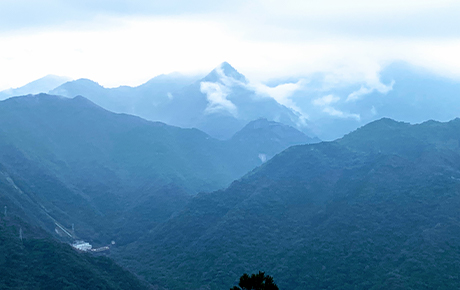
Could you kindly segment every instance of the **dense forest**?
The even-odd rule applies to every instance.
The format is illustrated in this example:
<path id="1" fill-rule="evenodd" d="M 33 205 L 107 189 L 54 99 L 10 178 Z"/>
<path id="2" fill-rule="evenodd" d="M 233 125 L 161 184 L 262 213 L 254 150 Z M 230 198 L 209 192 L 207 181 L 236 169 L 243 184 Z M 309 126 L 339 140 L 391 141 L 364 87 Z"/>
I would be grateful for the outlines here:
<path id="1" fill-rule="evenodd" d="M 185 287 L 196 289 L 222 289 L 223 285 L 235 285 L 241 273 L 264 271 L 272 275 L 281 289 L 453 289 L 459 287 L 458 273 L 460 265 L 460 216 L 457 209 L 460 205 L 460 120 L 443 123 L 430 121 L 419 125 L 411 125 L 387 119 L 383 119 L 365 126 L 337 141 L 291 147 L 222 191 L 200 194 L 190 202 L 182 212 L 151 233 L 116 254 L 117 259 L 152 282 L 173 289 Z"/>
<path id="2" fill-rule="evenodd" d="M 47 288 L 45 284 L 60 278 L 59 287 L 86 287 L 93 283 L 106 288 L 147 286 L 104 257 L 93 257 L 76 252 L 67 245 L 52 240 L 49 235 L 68 243 L 80 237 L 98 247 L 116 241 L 106 254 L 115 261 L 159 289 L 228 289 L 237 284 L 242 273 L 269 272 L 280 289 L 382 289 L 458 288 L 460 218 L 457 209 L 460 205 L 460 119 L 444 123 L 432 121 L 414 125 L 385 118 L 368 124 L 336 141 L 306 144 L 309 139 L 294 128 L 264 119 L 253 121 L 227 141 L 216 140 L 197 130 L 177 128 L 103 110 L 82 97 L 67 99 L 46 95 L 11 98 L 0 103 L 1 120 L 9 126 L 0 127 L 0 201 L 17 212 L 9 219 L 2 219 L 5 244 L 4 260 L 21 270 L 13 272 L 4 270 L 2 282 L 21 280 L 32 287 Z M 75 227 L 71 239 L 55 230 L 57 223 L 68 229 Z M 226 187 L 226 182 L 242 173 L 240 166 L 253 169 Z M 44 228 L 48 234 L 38 235 L 30 228 Z M 267 152 L 267 159 L 261 160 L 260 152 Z M 21 242 L 18 236 L 21 227 L 24 234 Z M 15 216 L 24 221 L 11 222 Z"/>
<path id="3" fill-rule="evenodd" d="M 2 216 L 0 220 L 0 289 L 147 289 L 151 288 L 146 282 L 142 282 L 131 273 L 123 269 L 108 258 L 103 256 L 97 257 L 84 253 L 78 252 L 69 245 L 56 241 L 42 230 L 31 226 L 15 216 L 9 217 Z"/>

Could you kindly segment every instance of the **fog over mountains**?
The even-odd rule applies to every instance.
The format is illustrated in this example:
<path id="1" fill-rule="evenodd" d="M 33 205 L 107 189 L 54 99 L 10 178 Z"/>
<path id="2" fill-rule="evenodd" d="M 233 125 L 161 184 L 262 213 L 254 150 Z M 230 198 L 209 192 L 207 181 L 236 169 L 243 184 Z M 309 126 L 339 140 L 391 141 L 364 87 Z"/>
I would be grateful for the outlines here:
<path id="1" fill-rule="evenodd" d="M 0 92 L 0 100 L 6 99 L 10 97 L 31 94 L 46 93 L 63 84 L 70 80 L 70 78 L 52 75 L 47 75 L 47 76 L 31 82 L 21 87 L 17 88 L 11 88 Z"/>
<path id="2" fill-rule="evenodd" d="M 271 81 L 266 84 L 256 84 L 247 79 L 228 63 L 224 62 L 203 78 L 186 76 L 177 73 L 157 76 L 146 83 L 136 87 L 123 86 L 115 88 L 104 88 L 94 81 L 86 79 L 64 82 L 65 78 L 49 76 L 17 89 L 0 92 L 1 98 L 17 95 L 42 92 L 69 97 L 83 96 L 100 106 L 110 111 L 136 115 L 148 120 L 157 121 L 185 128 L 197 128 L 218 139 L 228 139 L 250 121 L 262 118 L 292 126 L 310 136 L 325 140 L 334 140 L 367 123 L 382 117 L 388 117 L 407 122 L 418 123 L 429 119 L 444 121 L 457 117 L 456 107 L 460 105 L 458 92 L 460 87 L 459 82 L 438 76 L 421 69 L 402 62 L 396 62 L 384 67 L 374 82 L 336 82 L 333 76 L 319 73 L 306 77 Z"/>
<path id="3" fill-rule="evenodd" d="M 90 80 L 82 79 L 66 83 L 54 89 L 49 93 L 70 97 L 81 95 L 86 97 L 97 104 L 111 111 L 133 114 L 149 120 L 159 121 L 176 126 L 188 128 L 195 127 L 218 139 L 228 139 L 250 121 L 261 118 L 283 123 L 294 127 L 313 137 L 305 121 L 300 114 L 280 104 L 268 96 L 261 96 L 249 87 L 249 82 L 229 64 L 224 62 L 202 79 L 193 81 L 189 78 L 176 74 L 159 76 L 138 87 L 122 87 L 107 89 Z"/>
<path id="4" fill-rule="evenodd" d="M 89 288 L 88 280 L 106 289 L 226 289 L 236 284 L 242 274 L 263 271 L 273 276 L 281 289 L 459 289 L 460 207 L 460 156 L 459 83 L 400 63 L 393 63 L 382 70 L 376 83 L 335 84 L 327 75 L 317 74 L 309 78 L 254 84 L 229 64 L 224 62 L 203 78 L 194 78 L 175 74 L 159 76 L 138 87 L 105 88 L 88 78 L 66 82 L 62 78 L 49 76 L 21 88 L 2 92 L 4 100 L 0 101 L 0 210 L 0 239 L 6 245 L 0 263 L 4 279 L 0 281 L 2 287 L 19 288 L 22 284 L 43 289 L 51 285 L 81 289 Z M 108 247 L 101 253 L 84 254 L 58 242 L 71 243 L 81 239 L 97 247 Z M 50 93 L 26 94 L 47 89 Z"/>

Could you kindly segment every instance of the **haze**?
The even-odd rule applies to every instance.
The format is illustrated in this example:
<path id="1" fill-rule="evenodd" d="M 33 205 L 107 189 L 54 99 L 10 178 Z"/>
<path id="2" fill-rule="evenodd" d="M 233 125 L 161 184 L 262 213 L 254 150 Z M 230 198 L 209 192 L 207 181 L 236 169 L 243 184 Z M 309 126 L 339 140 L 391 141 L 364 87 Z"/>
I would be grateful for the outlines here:
<path id="1" fill-rule="evenodd" d="M 459 28 L 460 3 L 456 1 L 320 1 L 242 1 L 167 1 L 89 1 L 0 1 L 0 90 L 17 87 L 49 74 L 65 76 L 75 79 L 83 77 L 92 79 L 105 86 L 138 85 L 157 75 L 177 71 L 189 74 L 204 74 L 223 61 L 229 62 L 252 81 L 258 83 L 281 78 L 306 78 L 316 72 L 326 73 L 335 84 L 365 82 L 371 87 L 380 86 L 379 73 L 382 67 L 396 60 L 401 60 L 423 67 L 438 74 L 456 79 L 460 79 L 460 59 L 456 55 L 460 49 Z"/>

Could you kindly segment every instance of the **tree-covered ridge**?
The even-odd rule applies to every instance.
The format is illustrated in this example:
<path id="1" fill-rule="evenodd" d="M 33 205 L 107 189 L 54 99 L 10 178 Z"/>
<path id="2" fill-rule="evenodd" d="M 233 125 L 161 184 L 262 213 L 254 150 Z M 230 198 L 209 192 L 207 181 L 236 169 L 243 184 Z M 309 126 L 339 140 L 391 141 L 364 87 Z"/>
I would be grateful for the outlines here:
<path id="1" fill-rule="evenodd" d="M 184 129 L 157 122 L 150 122 L 137 117 L 109 112 L 82 97 L 70 98 L 40 94 L 13 98 L 0 102 L 0 186 L 11 188 L 10 193 L 22 192 L 7 197 L 21 205 L 32 218 L 28 222 L 35 222 L 50 231 L 54 231 L 54 222 L 46 216 L 48 214 L 69 229 L 73 223 L 79 236 L 102 246 L 113 240 L 119 245 L 134 241 L 142 234 L 151 230 L 185 205 L 196 192 L 210 191 L 225 187 L 231 182 L 263 162 L 258 155 L 269 158 L 292 144 L 304 143 L 311 139 L 287 125 L 272 135 L 271 126 L 259 127 L 257 132 L 262 131 L 265 139 L 264 146 L 252 146 L 243 140 L 217 140 L 196 129 Z M 282 133 L 285 129 L 290 135 L 282 140 L 270 137 Z M 253 134 L 250 128 L 244 132 L 245 137 Z"/>
<path id="2" fill-rule="evenodd" d="M 3 211 L 0 220 L 0 289 L 147 289 L 151 287 L 146 283 L 141 281 L 132 274 L 122 268 L 106 257 L 94 257 L 90 255 L 77 252 L 68 245 L 57 242 L 52 239 L 44 232 L 25 223 L 17 217 L 4 216 Z"/>
<path id="3" fill-rule="evenodd" d="M 455 289 L 460 287 L 458 273 L 460 269 L 460 217 L 458 209 L 460 205 L 460 120 L 443 123 L 430 121 L 419 125 L 412 125 L 383 119 L 363 127 L 339 140 L 289 148 L 223 191 L 199 194 L 180 214 L 170 220 L 161 228 L 135 243 L 118 255 L 135 255 L 133 248 L 143 252 L 137 261 L 123 259 L 124 263 L 154 282 L 173 288 L 216 289 L 228 288 L 237 283 L 238 273 L 265 271 L 273 275 L 281 289 Z"/>

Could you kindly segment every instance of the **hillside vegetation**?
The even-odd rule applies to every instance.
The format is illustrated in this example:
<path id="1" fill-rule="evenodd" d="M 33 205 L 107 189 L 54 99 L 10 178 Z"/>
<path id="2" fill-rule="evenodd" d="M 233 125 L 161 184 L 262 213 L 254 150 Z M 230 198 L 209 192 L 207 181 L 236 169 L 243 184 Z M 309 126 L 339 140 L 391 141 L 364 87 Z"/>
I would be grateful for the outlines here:
<path id="1" fill-rule="evenodd" d="M 122 262 L 154 283 L 166 286 L 171 289 L 187 288 L 198 289 L 224 289 L 236 284 L 241 273 L 264 271 L 272 275 L 281 289 L 455 289 L 460 287 L 460 237 L 460 120 L 443 123 L 431 121 L 418 125 L 411 125 L 387 119 L 382 119 L 365 126 L 337 141 L 291 147 L 233 184 L 225 190 L 200 194 L 193 199 L 180 214 L 172 218 L 158 230 L 147 235 L 118 254 Z"/>

